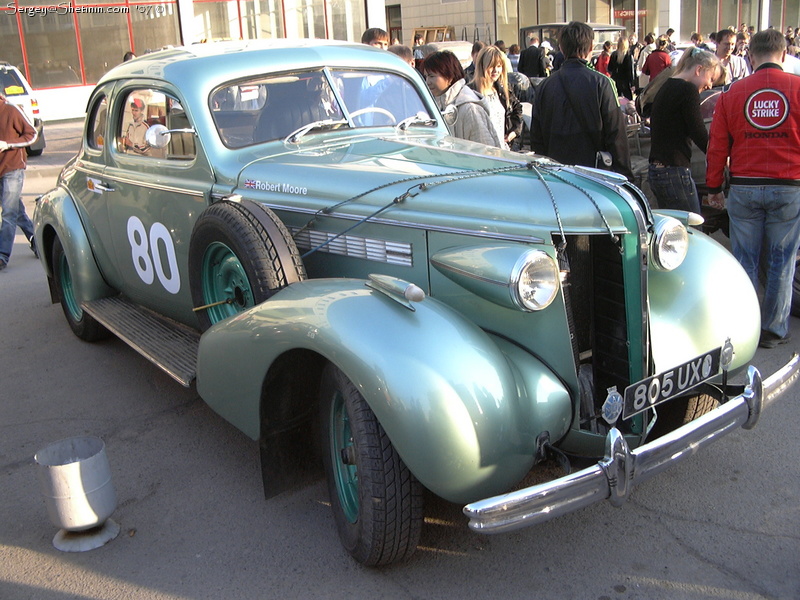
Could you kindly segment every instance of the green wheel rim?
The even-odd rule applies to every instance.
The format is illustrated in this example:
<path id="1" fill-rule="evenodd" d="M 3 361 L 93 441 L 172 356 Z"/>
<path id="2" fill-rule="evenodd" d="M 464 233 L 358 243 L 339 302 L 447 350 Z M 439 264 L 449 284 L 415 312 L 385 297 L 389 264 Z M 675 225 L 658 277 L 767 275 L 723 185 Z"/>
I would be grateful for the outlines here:
<path id="1" fill-rule="evenodd" d="M 62 254 L 59 260 L 59 266 L 60 280 L 64 303 L 71 317 L 75 322 L 79 322 L 83 316 L 83 312 L 75 296 L 74 286 L 69 266 L 66 255 Z"/>
<path id="2" fill-rule="evenodd" d="M 253 293 L 245 269 L 236 254 L 225 244 L 218 242 L 214 242 L 207 248 L 203 258 L 201 277 L 203 294 L 206 304 L 212 304 L 224 301 L 224 303 L 206 309 L 211 323 L 216 323 L 255 305 Z"/>
<path id="3" fill-rule="evenodd" d="M 355 446 L 352 438 L 350 422 L 342 395 L 338 392 L 332 404 L 330 419 L 330 443 L 331 459 L 339 501 L 345 517 L 351 523 L 356 523 L 359 511 L 358 479 L 357 468 L 356 464 L 346 464 L 344 459 L 345 455 L 351 457 L 349 462 L 355 462 Z"/>

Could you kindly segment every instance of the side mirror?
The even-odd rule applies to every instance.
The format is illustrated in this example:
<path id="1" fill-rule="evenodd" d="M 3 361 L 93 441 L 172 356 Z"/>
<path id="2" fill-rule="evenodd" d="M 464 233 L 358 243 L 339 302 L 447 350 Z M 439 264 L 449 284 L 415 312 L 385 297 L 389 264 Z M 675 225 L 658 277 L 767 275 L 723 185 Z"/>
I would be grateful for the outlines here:
<path id="1" fill-rule="evenodd" d="M 457 121 L 458 111 L 456 106 L 452 104 L 448 104 L 442 112 L 445 122 L 450 126 L 454 125 Z"/>
<path id="2" fill-rule="evenodd" d="M 149 127 L 145 133 L 145 141 L 149 146 L 160 149 L 165 148 L 168 144 L 171 138 L 171 134 L 167 128 L 161 124 L 156 124 Z"/>

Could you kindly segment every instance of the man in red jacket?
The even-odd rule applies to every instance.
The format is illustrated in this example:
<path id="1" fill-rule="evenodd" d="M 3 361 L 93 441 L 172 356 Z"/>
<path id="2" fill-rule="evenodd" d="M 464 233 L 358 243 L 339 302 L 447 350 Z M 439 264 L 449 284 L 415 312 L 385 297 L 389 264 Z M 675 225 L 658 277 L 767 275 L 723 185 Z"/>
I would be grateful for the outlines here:
<path id="1" fill-rule="evenodd" d="M 800 106 L 800 77 L 783 71 L 781 65 L 787 50 L 782 33 L 769 28 L 756 34 L 751 38 L 750 51 L 754 74 L 735 82 L 720 95 L 713 118 L 707 155 L 707 184 L 710 190 L 709 205 L 723 209 L 725 201 L 722 191 L 724 168 L 730 157 L 731 186 L 728 202 L 732 251 L 757 287 L 762 243 L 766 253 L 767 275 L 762 310 L 762 331 L 760 345 L 769 349 L 789 340 L 789 319 L 796 251 L 800 245 Z"/>
<path id="2" fill-rule="evenodd" d="M 25 147 L 34 142 L 37 136 L 36 131 L 17 106 L 7 103 L 4 95 L 0 93 L 0 209 L 2 213 L 2 226 L 0 226 L 0 270 L 5 269 L 12 251 L 16 229 L 19 224 L 29 242 L 34 253 L 38 256 L 34 239 L 33 225 L 26 213 L 21 197 L 26 161 L 26 152 Z"/>

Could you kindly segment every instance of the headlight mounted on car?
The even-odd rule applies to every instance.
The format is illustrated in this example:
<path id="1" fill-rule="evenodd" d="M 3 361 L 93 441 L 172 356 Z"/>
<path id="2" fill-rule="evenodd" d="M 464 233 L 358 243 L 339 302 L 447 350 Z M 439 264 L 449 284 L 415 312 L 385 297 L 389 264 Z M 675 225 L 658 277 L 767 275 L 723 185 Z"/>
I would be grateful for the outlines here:
<path id="1" fill-rule="evenodd" d="M 558 294 L 560 278 L 556 261 L 544 251 L 519 244 L 501 244 L 491 246 L 476 246 L 447 248 L 438 252 L 431 258 L 431 264 L 444 275 L 467 290 L 498 305 L 517 310 L 532 311 L 542 310 L 551 304 Z"/>
<path id="2" fill-rule="evenodd" d="M 550 305 L 556 296 L 559 284 L 559 275 L 556 263 L 550 256 L 539 250 L 531 250 L 522 256 L 515 267 L 511 282 L 511 288 L 515 295 L 515 300 L 519 307 L 531 311 L 540 310 Z"/>
<path id="3" fill-rule="evenodd" d="M 688 250 L 688 233 L 685 226 L 675 218 L 669 217 L 664 217 L 656 223 L 651 244 L 651 256 L 653 264 L 660 270 L 671 271 L 681 265 L 685 258 Z"/>

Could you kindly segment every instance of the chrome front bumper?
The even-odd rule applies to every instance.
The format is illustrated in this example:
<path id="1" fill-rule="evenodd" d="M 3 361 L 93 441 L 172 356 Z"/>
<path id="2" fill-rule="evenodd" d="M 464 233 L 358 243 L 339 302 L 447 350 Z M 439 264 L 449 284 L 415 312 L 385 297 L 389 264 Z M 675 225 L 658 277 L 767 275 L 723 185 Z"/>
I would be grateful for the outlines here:
<path id="1" fill-rule="evenodd" d="M 479 533 L 500 533 L 538 524 L 606 499 L 616 506 L 622 506 L 634 487 L 694 454 L 702 447 L 741 427 L 751 429 L 757 422 L 763 405 L 774 399 L 793 383 L 800 371 L 800 358 L 796 353 L 789 362 L 764 381 L 754 366 L 748 367 L 748 384 L 743 392 L 716 409 L 668 434 L 631 451 L 621 433 L 614 427 L 607 436 L 605 458 L 593 466 L 561 478 L 507 494 L 474 502 L 464 507 L 463 512 L 470 518 L 469 527 Z"/>

